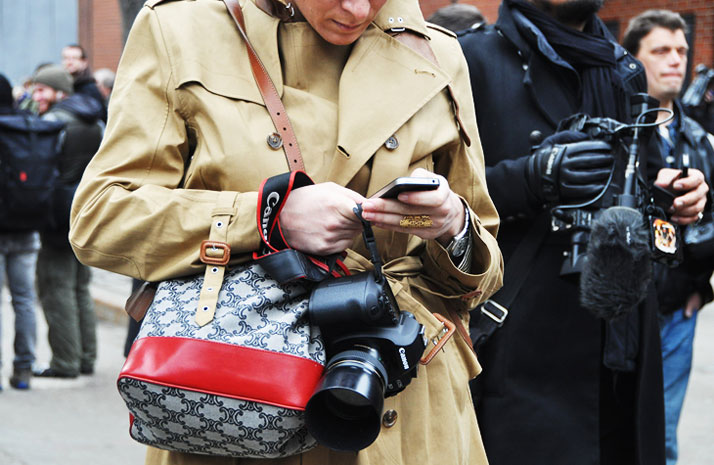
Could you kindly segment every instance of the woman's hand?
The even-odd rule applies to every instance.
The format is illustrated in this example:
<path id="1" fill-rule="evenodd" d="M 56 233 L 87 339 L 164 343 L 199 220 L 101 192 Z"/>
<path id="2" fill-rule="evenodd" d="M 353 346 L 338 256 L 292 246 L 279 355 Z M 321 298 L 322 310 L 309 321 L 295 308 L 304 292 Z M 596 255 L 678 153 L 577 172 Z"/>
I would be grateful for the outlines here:
<path id="1" fill-rule="evenodd" d="M 437 178 L 441 181 L 439 188 L 433 191 L 409 192 L 400 193 L 397 200 L 381 199 L 375 198 L 366 200 L 362 203 L 364 219 L 370 221 L 373 225 L 381 228 L 415 235 L 424 239 L 437 239 L 442 245 L 446 244 L 463 229 L 465 218 L 464 206 L 460 199 L 450 188 L 447 179 L 420 168 L 411 173 L 412 177 L 422 177 Z M 428 227 L 411 228 L 400 226 L 400 221 L 407 215 L 428 215 L 433 223 Z"/>
<path id="2" fill-rule="evenodd" d="M 280 226 L 287 243 L 293 248 L 303 252 L 318 255 L 327 255 L 342 252 L 352 245 L 354 240 L 362 231 L 361 223 L 353 211 L 354 207 L 365 200 L 360 194 L 334 183 L 328 182 L 303 187 L 292 190 L 279 216 Z"/>
<path id="3" fill-rule="evenodd" d="M 709 190 L 708 186 L 701 171 L 689 168 L 687 178 L 677 178 L 681 173 L 679 169 L 664 168 L 659 170 L 655 184 L 666 189 L 672 190 L 677 195 L 670 210 L 672 221 L 678 224 L 683 225 L 694 223 L 699 219 L 699 215 L 704 209 L 707 200 L 706 195 Z"/>

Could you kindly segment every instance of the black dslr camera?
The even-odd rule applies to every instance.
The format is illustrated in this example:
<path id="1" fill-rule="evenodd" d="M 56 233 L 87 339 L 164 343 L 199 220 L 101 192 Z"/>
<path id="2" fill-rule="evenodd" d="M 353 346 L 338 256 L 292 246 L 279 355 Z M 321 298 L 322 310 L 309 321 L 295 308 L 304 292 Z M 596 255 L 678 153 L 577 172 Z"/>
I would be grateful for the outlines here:
<path id="1" fill-rule="evenodd" d="M 325 372 L 306 407 L 306 420 L 309 431 L 320 443 L 335 450 L 356 451 L 365 448 L 375 440 L 380 430 L 384 398 L 400 393 L 416 375 L 418 364 L 425 348 L 424 328 L 411 313 L 400 311 L 390 287 L 381 270 L 381 263 L 370 224 L 362 219 L 360 205 L 354 211 L 363 223 L 363 238 L 371 255 L 374 271 L 323 281 L 312 292 L 309 302 L 310 323 L 319 326 L 326 345 L 328 360 Z"/>

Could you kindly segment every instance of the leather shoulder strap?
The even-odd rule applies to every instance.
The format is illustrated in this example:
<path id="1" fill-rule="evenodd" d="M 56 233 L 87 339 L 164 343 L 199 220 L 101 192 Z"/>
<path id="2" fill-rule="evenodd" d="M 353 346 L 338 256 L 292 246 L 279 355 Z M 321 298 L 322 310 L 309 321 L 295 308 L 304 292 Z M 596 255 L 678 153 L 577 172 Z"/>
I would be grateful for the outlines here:
<path id="1" fill-rule="evenodd" d="M 301 154 L 295 135 L 283 104 L 275 87 L 265 68 L 250 42 L 245 31 L 245 23 L 241 8 L 238 0 L 223 0 L 240 33 L 246 44 L 248 51 L 252 72 L 275 127 L 283 142 L 283 147 L 291 171 L 299 170 L 305 171 L 304 163 Z"/>

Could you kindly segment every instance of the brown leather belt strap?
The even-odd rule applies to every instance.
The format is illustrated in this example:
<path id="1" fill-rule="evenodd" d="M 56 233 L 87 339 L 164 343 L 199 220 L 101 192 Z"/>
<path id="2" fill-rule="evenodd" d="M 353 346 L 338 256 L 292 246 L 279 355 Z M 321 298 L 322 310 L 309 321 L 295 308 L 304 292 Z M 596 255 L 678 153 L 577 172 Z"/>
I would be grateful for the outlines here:
<path id="1" fill-rule="evenodd" d="M 245 23 L 241 8 L 238 0 L 223 0 L 240 33 L 246 44 L 253 74 L 269 113 L 277 131 L 283 141 L 283 147 L 291 171 L 299 170 L 305 171 L 304 164 L 295 134 L 279 95 L 271 79 L 250 42 L 245 31 Z"/>

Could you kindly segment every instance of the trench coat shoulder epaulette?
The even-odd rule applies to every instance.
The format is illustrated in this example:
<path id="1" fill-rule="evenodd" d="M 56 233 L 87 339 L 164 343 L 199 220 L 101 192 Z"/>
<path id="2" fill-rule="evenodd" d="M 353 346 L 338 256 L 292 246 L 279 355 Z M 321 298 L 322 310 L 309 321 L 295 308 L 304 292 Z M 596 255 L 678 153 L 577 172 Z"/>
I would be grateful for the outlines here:
<path id="1" fill-rule="evenodd" d="M 428 22 L 426 22 L 426 26 L 430 29 L 432 29 L 443 33 L 450 37 L 455 38 L 457 37 L 456 33 L 450 30 L 436 24 Z"/>

